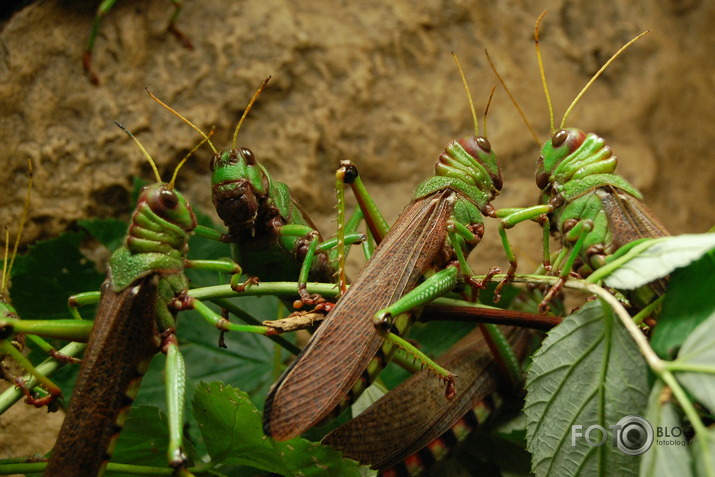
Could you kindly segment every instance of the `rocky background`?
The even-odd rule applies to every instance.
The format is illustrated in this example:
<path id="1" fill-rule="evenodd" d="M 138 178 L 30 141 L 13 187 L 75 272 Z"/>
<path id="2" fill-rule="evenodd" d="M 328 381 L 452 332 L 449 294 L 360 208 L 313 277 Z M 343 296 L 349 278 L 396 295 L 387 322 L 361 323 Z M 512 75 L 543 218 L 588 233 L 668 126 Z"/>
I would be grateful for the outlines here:
<path id="1" fill-rule="evenodd" d="M 602 135 L 621 160 L 619 171 L 643 191 L 648 203 L 673 234 L 707 231 L 715 222 L 713 203 L 715 148 L 708 144 L 715 117 L 715 3 L 699 0 L 663 0 L 580 2 L 575 0 L 441 1 L 291 2 L 286 0 L 186 2 L 177 24 L 196 46 L 191 51 L 165 30 L 173 9 L 167 0 L 121 0 L 103 21 L 94 53 L 94 65 L 102 83 L 91 85 L 80 63 L 98 1 L 33 1 L 13 13 L 9 5 L 0 30 L 0 223 L 13 229 L 20 216 L 27 182 L 27 159 L 33 163 L 35 183 L 30 214 L 23 238 L 24 244 L 59 234 L 81 217 L 129 215 L 132 177 L 154 180 L 151 170 L 134 143 L 112 122 L 117 120 L 134 132 L 157 162 L 166 181 L 179 159 L 199 141 L 199 135 L 146 96 L 145 86 L 205 130 L 217 126 L 216 148 L 229 144 L 237 120 L 262 79 L 273 77 L 240 131 L 239 144 L 250 148 L 276 179 L 287 183 L 327 236 L 334 230 L 334 171 L 340 159 L 354 160 L 389 221 L 394 220 L 410 197 L 415 185 L 432 174 L 432 165 L 448 141 L 474 132 L 465 92 L 450 52 L 460 55 L 480 117 L 495 77 L 485 60 L 486 47 L 543 142 L 549 137 L 549 119 L 533 47 L 533 24 L 541 11 L 549 10 L 541 29 L 541 45 L 557 123 L 576 94 L 613 52 L 642 30 L 653 29 L 613 64 L 576 107 L 566 124 Z M 534 204 L 538 196 L 533 177 L 538 148 L 501 87 L 497 88 L 488 119 L 488 136 L 502 163 L 505 184 L 496 208 Z M 204 147 L 181 171 L 177 185 L 199 209 L 210 210 L 208 148 Z M 473 257 L 477 272 L 505 263 L 493 222 L 486 223 L 488 240 Z M 539 228 L 526 224 L 512 234 L 526 268 L 538 263 Z M 10 417 L 0 417 L 0 457 L 22 453 L 12 436 L 26 433 L 18 428 L 3 430 Z M 31 451 L 48 450 L 54 438 L 42 435 L 42 444 L 30 444 Z"/>

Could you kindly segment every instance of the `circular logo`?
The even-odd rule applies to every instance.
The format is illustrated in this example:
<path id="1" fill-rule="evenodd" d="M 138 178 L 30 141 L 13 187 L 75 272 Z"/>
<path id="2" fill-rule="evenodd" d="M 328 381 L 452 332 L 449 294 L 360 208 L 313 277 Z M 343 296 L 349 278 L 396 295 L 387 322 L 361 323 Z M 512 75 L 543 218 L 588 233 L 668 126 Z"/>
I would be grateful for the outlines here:
<path id="1" fill-rule="evenodd" d="M 642 417 L 634 415 L 626 416 L 619 420 L 616 426 L 616 445 L 619 450 L 625 454 L 634 456 L 642 454 L 650 448 L 654 439 L 653 429 L 650 423 Z"/>

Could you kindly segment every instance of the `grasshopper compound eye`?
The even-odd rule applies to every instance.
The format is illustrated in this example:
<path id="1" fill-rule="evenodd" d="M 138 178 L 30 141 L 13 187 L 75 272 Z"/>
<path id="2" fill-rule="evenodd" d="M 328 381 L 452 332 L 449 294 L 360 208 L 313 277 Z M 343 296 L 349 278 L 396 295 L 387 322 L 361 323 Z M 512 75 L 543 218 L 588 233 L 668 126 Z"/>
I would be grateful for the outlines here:
<path id="1" fill-rule="evenodd" d="M 560 129 L 554 133 L 551 140 L 552 144 L 553 147 L 556 148 L 560 146 L 565 143 L 569 135 L 568 131 L 564 129 Z"/>
<path id="2" fill-rule="evenodd" d="M 254 165 L 256 164 L 256 160 L 254 155 L 250 149 L 246 148 L 241 148 L 239 151 L 244 160 L 247 165 Z"/>
<path id="3" fill-rule="evenodd" d="M 487 153 L 491 152 L 491 147 L 490 143 L 485 137 L 479 136 L 476 139 L 477 145 Z"/>
<path id="4" fill-rule="evenodd" d="M 162 188 L 160 194 L 160 198 L 163 205 L 167 208 L 171 209 L 175 208 L 178 204 L 179 200 L 176 194 L 173 190 Z"/>

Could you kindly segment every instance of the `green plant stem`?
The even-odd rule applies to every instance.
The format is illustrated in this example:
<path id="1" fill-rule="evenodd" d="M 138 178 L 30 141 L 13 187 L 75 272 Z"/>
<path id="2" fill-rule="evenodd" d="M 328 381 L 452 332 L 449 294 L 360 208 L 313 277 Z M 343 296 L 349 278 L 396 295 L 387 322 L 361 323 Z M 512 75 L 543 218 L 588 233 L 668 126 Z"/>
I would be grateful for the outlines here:
<path id="1" fill-rule="evenodd" d="M 690 363 L 684 363 L 676 361 L 669 362 L 665 362 L 665 366 L 668 371 L 683 372 L 698 372 L 710 374 L 715 374 L 715 366 L 711 365 L 707 365 Z"/>

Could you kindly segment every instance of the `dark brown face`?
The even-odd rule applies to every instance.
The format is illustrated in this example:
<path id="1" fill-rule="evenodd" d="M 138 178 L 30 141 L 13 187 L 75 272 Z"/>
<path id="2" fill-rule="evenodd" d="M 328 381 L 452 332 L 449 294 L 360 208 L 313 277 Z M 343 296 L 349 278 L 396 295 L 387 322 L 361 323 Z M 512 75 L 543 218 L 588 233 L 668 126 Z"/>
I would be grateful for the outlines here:
<path id="1" fill-rule="evenodd" d="M 251 183 L 247 180 L 238 180 L 213 186 L 212 201 L 217 213 L 227 227 L 232 230 L 249 228 L 253 226 L 259 207 L 259 202 Z"/>

